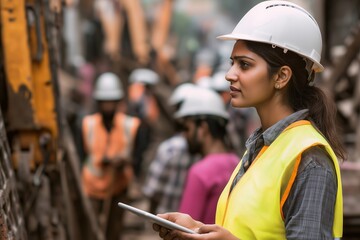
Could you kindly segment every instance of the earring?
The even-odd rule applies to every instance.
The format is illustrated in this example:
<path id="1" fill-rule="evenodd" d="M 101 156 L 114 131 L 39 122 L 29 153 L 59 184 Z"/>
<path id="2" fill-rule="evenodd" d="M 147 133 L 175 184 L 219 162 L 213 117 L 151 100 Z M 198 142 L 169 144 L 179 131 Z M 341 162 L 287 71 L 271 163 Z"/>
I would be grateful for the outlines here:
<path id="1" fill-rule="evenodd" d="M 276 89 L 280 89 L 280 84 L 276 84 L 275 87 Z"/>

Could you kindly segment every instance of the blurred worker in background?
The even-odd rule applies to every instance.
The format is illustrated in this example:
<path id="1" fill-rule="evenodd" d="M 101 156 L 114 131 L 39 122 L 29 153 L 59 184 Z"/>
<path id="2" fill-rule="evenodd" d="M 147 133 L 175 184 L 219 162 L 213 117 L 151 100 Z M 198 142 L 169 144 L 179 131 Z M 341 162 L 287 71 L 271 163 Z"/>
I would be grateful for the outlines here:
<path id="1" fill-rule="evenodd" d="M 206 88 L 210 89 L 211 87 L 211 76 L 204 76 L 200 78 L 196 81 L 196 85 L 202 88 Z"/>
<path id="2" fill-rule="evenodd" d="M 153 87 L 160 81 L 160 77 L 157 73 L 150 69 L 144 68 L 138 68 L 133 70 L 129 76 L 129 81 L 130 85 L 128 89 L 129 98 L 128 101 L 128 111 L 130 115 L 137 117 L 141 120 L 141 124 L 139 128 L 139 134 L 136 143 L 138 150 L 135 154 L 134 165 L 135 174 L 139 177 L 142 170 L 142 166 L 145 152 L 147 151 L 154 133 L 154 127 L 157 122 L 159 118 L 159 114 L 160 110 L 155 96 Z"/>
<path id="3" fill-rule="evenodd" d="M 199 80 L 205 77 L 211 77 L 212 74 L 216 64 L 217 59 L 217 55 L 216 51 L 213 51 L 212 49 L 204 47 L 197 52 L 195 56 L 194 65 L 193 82 L 197 85 Z"/>
<path id="4" fill-rule="evenodd" d="M 229 93 L 230 84 L 225 80 L 226 71 L 216 71 L 211 77 L 210 84 L 210 88 L 217 92 L 221 97 L 222 98 L 224 103 L 226 106 L 226 108 L 228 108 L 230 103 L 231 97 Z"/>
<path id="5" fill-rule="evenodd" d="M 152 161 L 149 167 L 146 180 L 144 183 L 143 190 L 144 195 L 150 200 L 150 211 L 154 213 L 161 213 L 174 211 L 178 210 L 183 190 L 184 184 L 189 167 L 195 162 L 197 158 L 189 153 L 186 140 L 181 130 L 181 125 L 175 120 L 175 134 L 161 143 L 157 149 L 155 158 Z M 190 83 L 184 83 L 176 87 L 169 100 L 169 105 L 175 109 L 173 110 L 178 110 L 184 100 L 188 97 L 197 94 L 198 87 Z"/>
<path id="6" fill-rule="evenodd" d="M 254 130 L 255 131 L 260 125 L 259 119 L 254 108 L 235 108 L 230 105 L 231 96 L 229 92 L 230 86 L 229 82 L 225 80 L 226 71 L 220 70 L 213 74 L 210 80 L 209 87 L 218 93 L 222 98 L 225 104 L 230 117 L 229 118 L 229 122 L 227 126 L 228 135 L 236 153 L 240 156 L 242 156 L 245 150 L 245 144 L 246 140 Z"/>
<path id="7" fill-rule="evenodd" d="M 263 1 L 248 11 L 231 33 L 218 38 L 225 40 L 236 40 L 231 55 L 232 64 L 225 78 L 230 82 L 231 105 L 237 108 L 255 107 L 261 121 L 261 127 L 250 136 L 246 143 L 246 151 L 218 200 L 215 225 L 204 224 L 182 213 L 169 213 L 160 216 L 196 231 L 200 234 L 191 234 L 154 225 L 154 229 L 160 232 L 160 236 L 165 239 L 208 240 L 265 239 L 341 239 L 343 229 L 343 207 L 342 184 L 338 159 L 345 160 L 345 152 L 336 129 L 336 106 L 324 93 L 320 88 L 314 85 L 315 73 L 324 69 L 320 62 L 322 47 L 321 32 L 315 19 L 303 8 L 288 1 Z M 207 176 L 212 179 L 216 174 Z"/>
<path id="8" fill-rule="evenodd" d="M 97 105 L 97 112 L 87 116 L 82 120 L 83 152 L 85 160 L 82 170 L 83 189 L 90 199 L 98 218 L 100 225 L 106 233 L 106 239 L 111 240 L 118 240 L 120 235 L 122 224 L 122 210 L 116 206 L 118 201 L 127 201 L 127 189 L 133 177 L 132 159 L 133 157 L 133 144 L 140 122 L 138 118 L 128 116 L 119 111 L 122 100 L 124 96 L 124 92 L 119 78 L 113 73 L 108 72 L 100 75 L 96 83 L 93 97 L 96 101 Z"/>
<path id="9" fill-rule="evenodd" d="M 231 152 L 232 148 L 227 135 L 226 127 L 228 120 L 228 113 L 220 96 L 216 93 L 209 89 L 201 88 L 197 93 L 186 98 L 180 108 L 175 114 L 176 118 L 180 119 L 183 125 L 183 129 L 188 145 L 189 152 L 193 155 L 200 154 L 202 158 L 191 166 L 188 173 L 179 209 L 180 212 L 187 213 L 193 218 L 204 223 L 213 224 L 215 220 L 216 203 L 231 174 L 239 162 L 239 158 L 235 154 Z"/>

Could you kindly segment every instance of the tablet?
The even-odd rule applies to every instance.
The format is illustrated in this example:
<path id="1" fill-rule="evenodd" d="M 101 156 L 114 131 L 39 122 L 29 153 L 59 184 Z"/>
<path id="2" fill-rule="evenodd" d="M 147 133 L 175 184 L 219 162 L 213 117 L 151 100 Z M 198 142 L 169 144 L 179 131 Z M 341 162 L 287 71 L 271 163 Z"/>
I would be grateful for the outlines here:
<path id="1" fill-rule="evenodd" d="M 189 233 L 194 234 L 196 234 L 196 232 L 192 230 L 165 219 L 157 216 L 148 212 L 142 210 L 123 203 L 122 202 L 118 202 L 118 206 L 135 214 L 141 217 L 143 217 L 151 222 L 158 224 L 166 228 L 171 229 L 178 230 Z"/>

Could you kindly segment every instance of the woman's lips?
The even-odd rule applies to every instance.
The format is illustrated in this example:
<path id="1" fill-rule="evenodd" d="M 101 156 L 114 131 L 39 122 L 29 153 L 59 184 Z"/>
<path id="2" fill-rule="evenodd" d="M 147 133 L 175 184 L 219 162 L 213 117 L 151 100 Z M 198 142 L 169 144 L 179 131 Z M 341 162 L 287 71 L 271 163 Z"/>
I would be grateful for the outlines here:
<path id="1" fill-rule="evenodd" d="M 233 91 L 237 92 L 235 91 L 240 92 L 241 92 L 240 89 L 237 88 L 233 86 L 230 86 L 230 90 Z"/>
<path id="2" fill-rule="evenodd" d="M 230 86 L 230 94 L 233 98 L 234 97 L 238 94 L 241 93 L 241 90 L 233 86 Z"/>

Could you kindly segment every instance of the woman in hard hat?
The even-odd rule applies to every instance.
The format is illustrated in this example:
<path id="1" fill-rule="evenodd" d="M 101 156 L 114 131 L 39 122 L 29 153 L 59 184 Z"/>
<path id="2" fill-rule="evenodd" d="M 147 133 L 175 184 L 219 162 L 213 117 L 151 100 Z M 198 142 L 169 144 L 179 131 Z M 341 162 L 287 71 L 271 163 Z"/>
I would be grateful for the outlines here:
<path id="1" fill-rule="evenodd" d="M 320 60 L 322 44 L 320 30 L 315 20 L 307 11 L 295 4 L 284 1 L 264 1 L 251 9 L 240 21 L 231 34 L 220 36 L 219 39 L 236 40 L 231 56 L 232 63 L 225 79 L 230 82 L 231 105 L 235 107 L 255 107 L 261 121 L 261 127 L 250 136 L 246 143 L 247 150 L 222 193 L 217 204 L 216 225 L 206 225 L 180 213 L 170 213 L 159 216 L 194 230 L 200 234 L 190 234 L 153 225 L 163 239 L 221 240 L 238 239 L 332 239 L 341 237 L 343 213 L 342 204 L 342 187 L 338 159 L 345 159 L 344 150 L 336 132 L 335 119 L 335 105 L 327 99 L 322 90 L 314 85 L 314 74 L 323 70 Z"/>

